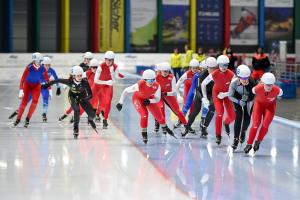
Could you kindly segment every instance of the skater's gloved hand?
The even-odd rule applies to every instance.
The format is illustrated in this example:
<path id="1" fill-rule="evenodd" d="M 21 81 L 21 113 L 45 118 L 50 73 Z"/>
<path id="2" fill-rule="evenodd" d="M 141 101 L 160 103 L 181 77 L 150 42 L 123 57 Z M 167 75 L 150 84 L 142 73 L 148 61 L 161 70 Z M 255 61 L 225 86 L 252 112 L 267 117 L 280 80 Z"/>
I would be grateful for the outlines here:
<path id="1" fill-rule="evenodd" d="M 77 103 L 78 103 L 82 100 L 78 97 L 80 96 L 75 96 L 75 98 L 74 98 Z"/>
<path id="2" fill-rule="evenodd" d="M 248 95 L 242 95 L 242 99 L 241 100 L 245 102 L 248 100 Z"/>
<path id="3" fill-rule="evenodd" d="M 119 102 L 116 106 L 116 107 L 118 110 L 119 111 L 123 110 L 122 109 L 122 104 L 120 103 Z"/>
<path id="4" fill-rule="evenodd" d="M 143 102 L 144 106 L 148 106 L 150 104 L 150 100 L 149 99 L 145 99 Z"/>
<path id="5" fill-rule="evenodd" d="M 49 89 L 49 96 L 51 100 L 53 95 L 52 89 Z"/>
<path id="6" fill-rule="evenodd" d="M 51 85 L 48 83 L 43 84 L 41 85 L 41 89 L 46 89 Z"/>
<path id="7" fill-rule="evenodd" d="M 242 107 L 244 107 L 246 104 L 246 102 L 242 100 L 239 100 L 238 104 Z"/>
<path id="8" fill-rule="evenodd" d="M 61 94 L 61 90 L 60 87 L 57 87 L 56 94 L 56 96 L 59 96 Z"/>
<path id="9" fill-rule="evenodd" d="M 207 107 L 203 106 L 201 115 L 204 119 L 205 118 L 209 110 Z"/>
<path id="10" fill-rule="evenodd" d="M 208 108 L 209 106 L 209 100 L 207 98 L 203 97 L 202 100 L 203 107 Z"/>
<path id="11" fill-rule="evenodd" d="M 64 85 L 62 86 L 64 90 L 66 90 L 70 87 L 66 86 L 68 85 Z"/>
<path id="12" fill-rule="evenodd" d="M 220 99 L 224 99 L 227 95 L 227 93 L 221 92 L 216 96 Z"/>
<path id="13" fill-rule="evenodd" d="M 19 92 L 19 98 L 23 98 L 24 94 L 24 92 L 22 88 Z"/>

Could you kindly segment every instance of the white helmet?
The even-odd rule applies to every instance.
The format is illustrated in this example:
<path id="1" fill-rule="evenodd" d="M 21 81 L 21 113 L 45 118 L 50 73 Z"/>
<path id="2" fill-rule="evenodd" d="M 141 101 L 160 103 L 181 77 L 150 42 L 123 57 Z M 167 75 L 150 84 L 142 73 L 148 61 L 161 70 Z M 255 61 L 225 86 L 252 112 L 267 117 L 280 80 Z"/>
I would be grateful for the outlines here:
<path id="1" fill-rule="evenodd" d="M 217 67 L 217 61 L 215 57 L 208 57 L 205 62 L 206 66 L 209 68 L 213 68 Z"/>
<path id="2" fill-rule="evenodd" d="M 71 67 L 70 71 L 70 75 L 72 75 L 73 77 L 74 73 L 74 70 L 73 70 L 75 66 Z"/>
<path id="3" fill-rule="evenodd" d="M 203 59 L 200 63 L 200 67 L 203 69 L 206 69 L 207 68 L 206 63 L 205 59 L 204 61 Z"/>
<path id="4" fill-rule="evenodd" d="M 42 65 L 43 64 L 51 64 L 51 59 L 48 57 L 47 56 L 43 57 Z"/>
<path id="5" fill-rule="evenodd" d="M 90 52 L 85 52 L 84 56 L 82 57 L 88 59 L 93 59 L 93 54 Z"/>
<path id="6" fill-rule="evenodd" d="M 239 65 L 237 68 L 236 73 L 238 77 L 242 78 L 246 78 L 250 77 L 251 71 L 247 65 L 241 64 L 243 65 Z"/>
<path id="7" fill-rule="evenodd" d="M 189 62 L 189 66 L 192 68 L 195 68 L 199 67 L 199 63 L 198 60 L 194 59 L 193 59 Z"/>
<path id="8" fill-rule="evenodd" d="M 144 80 L 151 79 L 155 79 L 156 77 L 156 75 L 154 71 L 150 69 L 148 69 L 144 71 L 142 75 L 142 79 L 146 79 Z"/>
<path id="9" fill-rule="evenodd" d="M 38 64 L 41 64 L 42 60 L 43 60 L 42 55 L 41 53 L 37 52 L 36 52 L 32 54 L 32 61 L 33 61 Z"/>
<path id="10" fill-rule="evenodd" d="M 261 78 L 261 81 L 265 84 L 266 84 L 270 85 L 275 83 L 276 79 L 274 75 L 275 74 L 273 74 L 269 72 L 266 73 L 265 72 Z"/>
<path id="11" fill-rule="evenodd" d="M 82 75 L 84 72 L 82 68 L 83 67 L 77 66 L 75 66 L 72 68 L 73 72 L 72 74 L 75 75 Z"/>
<path id="12" fill-rule="evenodd" d="M 89 63 L 89 67 L 95 66 L 99 66 L 99 61 L 96 59 L 92 59 Z"/>
<path id="13" fill-rule="evenodd" d="M 114 59 L 115 57 L 115 53 L 112 51 L 106 51 L 104 57 L 106 59 Z"/>
<path id="14" fill-rule="evenodd" d="M 159 64 L 158 63 L 157 69 L 163 71 L 167 71 L 171 70 L 171 66 L 169 62 L 163 62 Z"/>
<path id="15" fill-rule="evenodd" d="M 217 60 L 217 64 L 219 65 L 222 64 L 220 65 L 225 64 L 229 64 L 230 61 L 229 60 L 228 56 L 224 55 L 219 55 L 221 56 L 218 56 Z"/>

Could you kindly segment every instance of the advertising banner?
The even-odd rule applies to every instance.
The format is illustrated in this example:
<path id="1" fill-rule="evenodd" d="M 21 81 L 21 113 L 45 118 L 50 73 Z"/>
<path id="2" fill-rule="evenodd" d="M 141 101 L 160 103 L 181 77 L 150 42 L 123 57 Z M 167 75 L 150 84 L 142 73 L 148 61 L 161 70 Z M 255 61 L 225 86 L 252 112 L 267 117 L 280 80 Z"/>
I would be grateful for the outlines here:
<path id="1" fill-rule="evenodd" d="M 204 49 L 217 48 L 223 48 L 224 38 L 224 1 L 222 0 L 203 0 L 201 1 L 197 1 L 197 43 L 198 47 L 203 47 Z"/>
<path id="2" fill-rule="evenodd" d="M 131 12 L 130 21 L 130 25 L 131 29 L 130 32 L 130 46 L 131 52 L 156 52 L 157 46 L 157 1 L 151 0 L 131 0 L 130 5 L 130 14 Z"/>
<path id="3" fill-rule="evenodd" d="M 257 45 L 258 43 L 258 0 L 231 0 L 230 3 L 230 44 L 233 45 Z"/>
<path id="4" fill-rule="evenodd" d="M 110 50 L 118 52 L 123 52 L 124 50 L 124 0 L 109 0 L 111 1 L 104 0 L 100 0 L 100 51 L 104 52 L 105 51 Z"/>
<path id="5" fill-rule="evenodd" d="M 162 52 L 172 52 L 175 47 L 180 49 L 180 51 L 184 51 L 184 45 L 189 43 L 189 0 L 163 0 L 162 13 L 163 22 L 162 25 Z"/>
<path id="6" fill-rule="evenodd" d="M 265 3 L 265 37 L 266 41 L 275 40 L 293 40 L 294 14 L 294 1 L 292 0 L 266 0 Z"/>

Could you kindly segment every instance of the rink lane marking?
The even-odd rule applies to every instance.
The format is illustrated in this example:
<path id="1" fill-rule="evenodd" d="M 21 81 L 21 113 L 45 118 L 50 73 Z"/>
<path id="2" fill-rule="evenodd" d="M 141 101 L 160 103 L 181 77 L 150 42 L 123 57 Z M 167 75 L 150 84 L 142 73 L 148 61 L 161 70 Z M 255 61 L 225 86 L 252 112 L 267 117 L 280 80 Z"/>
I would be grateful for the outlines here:
<path id="1" fill-rule="evenodd" d="M 134 143 L 136 142 L 134 141 L 128 137 L 126 135 L 112 120 L 110 120 L 108 121 L 112 123 L 111 124 L 115 127 L 117 133 L 123 135 L 125 139 L 131 143 L 142 155 L 156 170 L 167 183 L 169 185 L 173 185 L 176 189 L 179 192 L 183 194 L 192 199 L 197 199 L 197 198 L 198 197 L 193 197 L 189 195 L 189 193 L 185 191 L 181 188 L 177 186 L 175 182 L 174 182 L 161 170 L 159 168 L 155 163 L 155 162 L 150 159 L 149 158 L 147 154 L 142 151 L 138 144 Z"/>

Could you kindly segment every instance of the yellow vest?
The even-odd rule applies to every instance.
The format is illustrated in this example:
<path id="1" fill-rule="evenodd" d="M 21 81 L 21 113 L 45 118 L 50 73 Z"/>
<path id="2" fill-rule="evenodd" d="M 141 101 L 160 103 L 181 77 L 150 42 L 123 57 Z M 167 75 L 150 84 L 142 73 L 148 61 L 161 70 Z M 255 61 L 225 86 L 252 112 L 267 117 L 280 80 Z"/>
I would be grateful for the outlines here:
<path id="1" fill-rule="evenodd" d="M 192 60 L 193 50 L 188 50 L 186 53 L 185 57 L 184 66 L 184 67 L 188 68 L 186 67 L 189 67 L 189 62 Z"/>
<path id="2" fill-rule="evenodd" d="M 200 55 L 198 54 L 195 55 L 195 59 L 197 59 L 199 63 L 205 59 L 205 54 L 204 53 Z"/>
<path id="3" fill-rule="evenodd" d="M 182 58 L 181 54 L 174 54 L 174 52 L 171 56 L 171 58 L 170 63 L 172 68 L 181 68 L 182 64 Z"/>

